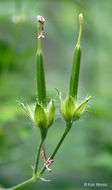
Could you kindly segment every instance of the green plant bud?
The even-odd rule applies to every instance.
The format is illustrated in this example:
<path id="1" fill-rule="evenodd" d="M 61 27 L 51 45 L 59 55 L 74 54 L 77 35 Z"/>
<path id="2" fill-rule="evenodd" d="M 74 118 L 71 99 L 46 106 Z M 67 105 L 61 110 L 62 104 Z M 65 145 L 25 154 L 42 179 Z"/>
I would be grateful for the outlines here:
<path id="1" fill-rule="evenodd" d="M 92 97 L 88 97 L 81 105 L 79 105 L 74 114 L 73 121 L 80 119 L 80 118 L 84 112 L 88 102 L 91 98 Z"/>
<path id="2" fill-rule="evenodd" d="M 47 113 L 48 126 L 49 128 L 52 124 L 54 119 L 55 109 L 55 101 L 53 100 L 51 100 L 48 106 Z"/>
<path id="3" fill-rule="evenodd" d="M 47 126 L 47 115 L 44 109 L 41 105 L 37 103 L 34 114 L 34 121 L 36 126 L 40 128 L 46 128 Z"/>
<path id="4" fill-rule="evenodd" d="M 67 122 L 72 121 L 75 110 L 75 104 L 74 99 L 70 96 L 66 98 L 63 102 L 61 100 L 61 112 L 63 117 Z"/>

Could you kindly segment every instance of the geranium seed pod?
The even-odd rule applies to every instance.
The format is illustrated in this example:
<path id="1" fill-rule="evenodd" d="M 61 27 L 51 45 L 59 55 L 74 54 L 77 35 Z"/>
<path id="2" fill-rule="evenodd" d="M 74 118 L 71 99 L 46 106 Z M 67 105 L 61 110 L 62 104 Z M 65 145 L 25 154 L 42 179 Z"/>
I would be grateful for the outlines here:
<path id="1" fill-rule="evenodd" d="M 36 55 L 36 59 L 37 73 L 37 90 L 38 98 L 38 102 L 44 106 L 45 108 L 46 106 L 46 88 L 45 73 L 44 68 L 43 55 L 41 47 L 41 39 L 43 38 L 39 38 L 39 37 L 42 33 L 43 36 L 43 30 L 44 18 L 40 16 L 37 17 L 38 22 L 38 47 Z"/>
<path id="2" fill-rule="evenodd" d="M 77 98 L 78 85 L 79 77 L 80 68 L 81 56 L 81 48 L 80 44 L 82 31 L 83 17 L 82 13 L 81 15 L 80 13 L 79 18 L 80 27 L 79 32 L 78 41 L 75 48 L 73 61 L 71 74 L 70 83 L 69 91 L 69 95 L 75 98 L 76 101 Z"/>

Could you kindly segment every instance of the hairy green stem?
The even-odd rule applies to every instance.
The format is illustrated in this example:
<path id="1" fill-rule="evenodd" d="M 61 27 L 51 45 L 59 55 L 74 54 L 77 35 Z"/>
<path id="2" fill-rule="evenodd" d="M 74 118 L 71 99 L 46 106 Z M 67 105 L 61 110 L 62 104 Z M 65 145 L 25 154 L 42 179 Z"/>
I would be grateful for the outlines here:
<path id="1" fill-rule="evenodd" d="M 55 155 L 60 147 L 63 141 L 71 128 L 72 124 L 73 123 L 67 123 L 66 126 L 66 128 L 59 142 L 51 156 L 50 159 L 53 159 Z M 46 169 L 45 165 L 41 171 L 40 171 L 39 175 L 42 176 L 42 175 Z"/>

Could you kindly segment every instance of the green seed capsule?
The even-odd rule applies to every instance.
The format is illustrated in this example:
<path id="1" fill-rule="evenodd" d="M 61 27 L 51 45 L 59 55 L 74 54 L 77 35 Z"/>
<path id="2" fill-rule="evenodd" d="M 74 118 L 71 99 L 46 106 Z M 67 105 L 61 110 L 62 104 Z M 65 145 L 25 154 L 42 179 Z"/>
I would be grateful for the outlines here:
<path id="1" fill-rule="evenodd" d="M 79 77 L 80 68 L 81 58 L 81 48 L 80 43 L 81 39 L 82 27 L 83 20 L 83 16 L 81 13 L 79 16 L 80 27 L 78 41 L 76 46 L 75 49 L 73 61 L 71 76 L 70 80 L 69 95 L 75 98 L 76 101 L 77 98 L 78 85 Z"/>
<path id="2" fill-rule="evenodd" d="M 74 57 L 73 61 L 72 70 L 71 76 L 70 83 L 69 95 L 75 98 L 76 100 L 77 98 L 78 85 L 79 77 L 80 68 L 81 56 L 81 48 L 79 44 L 77 44 L 75 50 Z"/>
<path id="3" fill-rule="evenodd" d="M 41 136 L 43 142 L 44 141 L 46 137 L 48 130 L 48 129 L 52 124 L 54 119 L 55 109 L 55 101 L 53 100 L 50 101 L 48 105 L 47 103 L 46 96 L 46 88 L 45 73 L 44 68 L 43 55 L 41 47 L 41 39 L 44 38 L 43 33 L 43 25 L 45 20 L 44 19 L 42 16 L 37 16 L 38 24 L 38 47 L 36 55 L 36 60 L 37 78 L 37 92 L 38 96 L 37 97 L 37 101 L 36 105 L 35 105 L 30 108 L 27 104 L 26 107 L 23 103 L 19 102 L 20 105 L 27 115 L 31 118 L 35 125 L 35 126 L 39 128 L 41 132 Z"/>
<path id="4" fill-rule="evenodd" d="M 41 40 L 43 37 L 43 27 L 44 21 L 43 17 L 40 16 L 38 19 L 39 19 L 38 22 L 38 47 L 36 56 L 36 60 L 37 74 L 37 90 L 38 98 L 38 102 L 44 106 L 45 108 L 46 106 L 46 86 L 45 77 L 44 64 L 43 59 L 43 55 L 41 47 Z"/>
<path id="5" fill-rule="evenodd" d="M 72 69 L 70 81 L 69 94 L 69 96 L 63 101 L 61 97 L 61 94 L 58 90 L 59 95 L 60 107 L 61 113 L 63 117 L 66 122 L 73 122 L 79 119 L 83 113 L 90 98 L 88 98 L 80 105 L 78 105 L 77 100 L 78 85 L 79 77 L 80 68 L 81 58 L 81 48 L 80 44 L 81 38 L 82 28 L 83 20 L 83 16 L 81 13 L 79 16 L 80 28 L 79 32 L 78 41 L 76 45 L 74 55 Z"/>
<path id="6" fill-rule="evenodd" d="M 46 90 L 45 75 L 44 67 L 43 58 L 43 54 L 41 50 L 37 50 L 37 56 L 36 54 L 37 64 L 37 84 L 38 98 L 38 102 L 44 106 L 46 106 Z"/>

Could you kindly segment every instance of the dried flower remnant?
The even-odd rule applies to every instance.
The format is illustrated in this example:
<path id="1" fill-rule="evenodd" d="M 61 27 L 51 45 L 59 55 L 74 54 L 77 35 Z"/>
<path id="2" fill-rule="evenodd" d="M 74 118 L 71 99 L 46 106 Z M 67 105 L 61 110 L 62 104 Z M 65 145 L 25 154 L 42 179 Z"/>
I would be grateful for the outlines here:
<path id="1" fill-rule="evenodd" d="M 43 24 L 44 24 L 45 20 L 42 16 L 37 16 L 37 21 Z"/>
<path id="2" fill-rule="evenodd" d="M 44 160 L 44 163 L 46 168 L 49 172 L 53 171 L 48 167 L 54 162 L 54 159 L 47 158 L 45 152 L 45 147 L 43 143 L 41 151 L 41 155 Z"/>
<path id="3" fill-rule="evenodd" d="M 37 16 L 37 20 L 40 24 L 41 22 L 41 27 L 40 36 L 39 34 L 38 39 L 41 39 L 46 37 L 43 35 L 44 27 L 43 27 L 45 20 L 42 16 Z"/>

